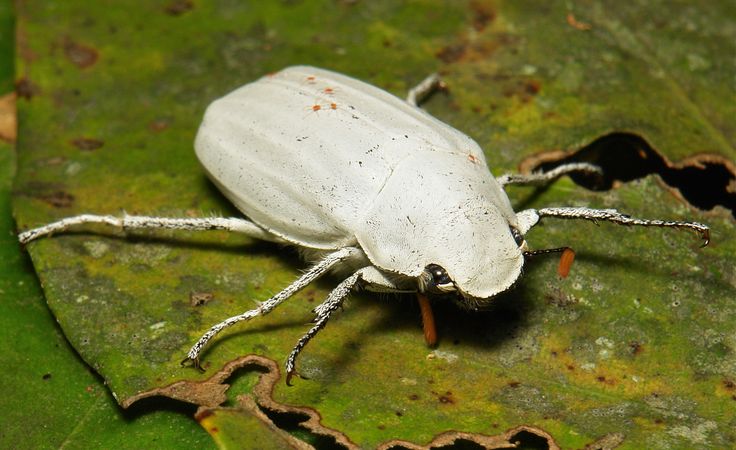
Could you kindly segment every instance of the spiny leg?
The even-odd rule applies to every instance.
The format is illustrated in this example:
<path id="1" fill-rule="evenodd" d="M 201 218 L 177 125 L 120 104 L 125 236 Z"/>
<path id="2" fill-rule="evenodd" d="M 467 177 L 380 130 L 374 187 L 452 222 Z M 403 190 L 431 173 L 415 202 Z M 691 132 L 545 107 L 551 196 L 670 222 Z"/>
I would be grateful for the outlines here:
<path id="1" fill-rule="evenodd" d="M 601 168 L 592 164 L 586 163 L 571 163 L 559 166 L 547 172 L 536 172 L 529 174 L 505 174 L 498 177 L 497 180 L 502 186 L 511 185 L 533 185 L 537 186 L 546 184 L 564 175 L 572 173 L 582 173 L 601 176 L 603 173 Z"/>
<path id="2" fill-rule="evenodd" d="M 331 292 L 326 300 L 313 310 L 318 315 L 315 319 L 315 324 L 297 343 L 288 357 L 285 365 L 286 371 L 286 381 L 287 385 L 291 385 L 291 379 L 296 373 L 296 359 L 300 353 L 307 344 L 321 329 L 325 327 L 332 313 L 341 306 L 344 300 L 359 282 L 361 278 L 361 269 L 343 281 Z"/>
<path id="3" fill-rule="evenodd" d="M 194 366 L 201 369 L 199 361 L 199 356 L 206 344 L 216 335 L 223 330 L 239 322 L 249 320 L 255 317 L 264 315 L 270 312 L 276 307 L 325 273 L 334 266 L 360 250 L 352 247 L 346 247 L 330 254 L 325 257 L 290 285 L 280 292 L 262 303 L 259 307 L 229 318 L 213 326 L 205 333 L 200 338 L 190 349 L 186 358 L 182 361 L 182 365 L 192 361 Z"/>
<path id="4" fill-rule="evenodd" d="M 424 335 L 426 344 L 430 347 L 434 347 L 437 342 L 437 332 L 433 313 L 430 302 L 427 296 L 421 293 L 417 293 L 418 302 L 419 302 L 422 320 Z"/>
<path id="5" fill-rule="evenodd" d="M 110 215 L 100 215 L 84 214 L 77 216 L 69 217 L 43 226 L 20 233 L 18 237 L 21 244 L 25 244 L 36 239 L 56 233 L 63 232 L 75 227 L 86 224 L 104 224 L 124 230 L 131 229 L 172 229 L 189 231 L 212 230 L 226 230 L 241 233 L 259 239 L 280 242 L 284 242 L 279 238 L 247 220 L 239 218 L 167 218 L 147 216 L 128 216 L 118 217 Z"/>
<path id="6" fill-rule="evenodd" d="M 409 91 L 407 95 L 406 101 L 413 106 L 417 106 L 432 93 L 437 90 L 446 87 L 436 72 L 427 77 Z"/>
<path id="7" fill-rule="evenodd" d="M 548 217 L 552 217 L 566 219 L 582 219 L 591 221 L 595 223 L 599 221 L 607 221 L 621 225 L 634 226 L 674 228 L 692 230 L 700 234 L 703 241 L 702 247 L 707 246 L 710 240 L 710 234 L 709 227 L 703 224 L 696 222 L 670 221 L 655 219 L 637 219 L 620 213 L 614 209 L 593 209 L 582 207 L 554 207 L 552 208 L 544 208 L 537 210 L 525 210 L 526 214 L 536 214 L 539 218 Z"/>

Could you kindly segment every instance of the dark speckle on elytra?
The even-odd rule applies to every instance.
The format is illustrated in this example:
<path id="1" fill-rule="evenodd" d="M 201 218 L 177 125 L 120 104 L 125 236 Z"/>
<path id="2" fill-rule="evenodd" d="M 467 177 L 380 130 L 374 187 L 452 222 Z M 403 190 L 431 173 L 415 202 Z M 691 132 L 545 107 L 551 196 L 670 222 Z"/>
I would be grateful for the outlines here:
<path id="1" fill-rule="evenodd" d="M 84 151 L 92 151 L 100 148 L 104 146 L 104 141 L 98 139 L 83 137 L 72 139 L 71 144 L 77 148 Z"/>
<path id="2" fill-rule="evenodd" d="M 80 68 L 83 69 L 90 67 L 96 63 L 99 57 L 97 50 L 89 46 L 75 42 L 70 39 L 67 39 L 64 44 L 64 52 L 68 60 Z"/>

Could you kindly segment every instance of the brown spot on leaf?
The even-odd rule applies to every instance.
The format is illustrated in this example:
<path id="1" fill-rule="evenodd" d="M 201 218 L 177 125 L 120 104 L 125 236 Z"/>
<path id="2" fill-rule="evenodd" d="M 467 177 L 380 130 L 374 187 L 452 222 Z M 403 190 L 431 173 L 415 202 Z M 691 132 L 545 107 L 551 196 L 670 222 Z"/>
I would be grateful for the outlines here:
<path id="1" fill-rule="evenodd" d="M 644 349 L 643 345 L 636 341 L 634 341 L 629 344 L 629 348 L 630 348 L 632 354 L 636 356 L 642 353 Z"/>
<path id="2" fill-rule="evenodd" d="M 82 137 L 71 140 L 71 144 L 77 148 L 84 151 L 92 151 L 100 148 L 104 146 L 104 141 L 93 138 Z"/>
<path id="3" fill-rule="evenodd" d="M 12 143 L 16 141 L 17 134 L 16 95 L 15 91 L 0 97 L 0 140 Z"/>
<path id="4" fill-rule="evenodd" d="M 52 377 L 51 373 L 47 373 L 42 376 L 43 381 L 44 380 L 48 380 Z"/>
<path id="5" fill-rule="evenodd" d="M 190 292 L 190 305 L 194 307 L 200 306 L 205 304 L 214 299 L 214 294 L 210 292 Z"/>
<path id="6" fill-rule="evenodd" d="M 196 421 L 200 422 L 204 419 L 213 415 L 213 411 L 206 409 L 203 408 L 195 413 L 194 417 Z"/>
<path id="7" fill-rule="evenodd" d="M 25 99 L 30 100 L 33 96 L 39 92 L 38 87 L 27 78 L 24 77 L 19 79 L 15 82 L 15 89 L 17 96 Z"/>
<path id="8" fill-rule="evenodd" d="M 439 59 L 448 64 L 460 60 L 465 54 L 467 46 L 464 42 L 459 44 L 452 44 L 445 47 L 440 50 L 436 55 Z"/>
<path id="9" fill-rule="evenodd" d="M 732 390 L 736 389 L 736 382 L 735 382 L 732 380 L 728 379 L 724 379 L 723 382 L 723 386 L 728 390 Z"/>
<path id="10" fill-rule="evenodd" d="M 70 207 L 73 203 L 76 198 L 72 195 L 63 191 L 54 191 L 54 192 L 39 194 L 31 196 L 47 203 L 52 206 L 58 208 L 63 208 Z"/>
<path id="11" fill-rule="evenodd" d="M 157 119 L 150 123 L 148 127 L 151 131 L 155 132 L 159 132 L 163 131 L 169 127 L 169 123 L 167 120 L 161 119 Z"/>
<path id="12" fill-rule="evenodd" d="M 592 25 L 587 23 L 578 21 L 572 13 L 568 13 L 566 17 L 567 23 L 572 27 L 578 30 L 585 31 L 592 29 Z"/>
<path id="13" fill-rule="evenodd" d="M 194 5 L 192 1 L 188 0 L 174 0 L 165 6 L 164 10 L 166 14 L 173 16 L 180 16 L 193 9 Z"/>
<path id="14" fill-rule="evenodd" d="M 450 404 L 454 404 L 455 402 L 453 398 L 450 396 L 442 395 L 438 397 L 438 400 L 441 402 L 439 403 Z"/>
<path id="15" fill-rule="evenodd" d="M 601 375 L 600 375 L 596 377 L 596 379 L 597 381 L 611 386 L 615 384 L 615 380 L 611 378 L 606 378 L 605 376 Z"/>
<path id="16" fill-rule="evenodd" d="M 518 381 L 511 381 L 507 383 L 508 386 L 512 388 L 516 388 L 520 386 L 521 383 Z"/>
<path id="17" fill-rule="evenodd" d="M 528 80 L 528 81 L 524 83 L 524 90 L 527 94 L 532 95 L 536 95 L 541 89 L 541 84 L 539 81 L 535 80 Z"/>
<path id="18" fill-rule="evenodd" d="M 409 400 L 410 400 L 414 401 L 419 399 L 419 396 L 416 394 L 412 394 L 408 396 Z"/>
<path id="19" fill-rule="evenodd" d="M 492 5 L 486 2 L 472 1 L 470 7 L 474 13 L 472 24 L 474 29 L 479 32 L 483 31 L 487 26 L 490 23 L 496 18 L 496 12 L 493 10 Z"/>
<path id="20" fill-rule="evenodd" d="M 66 39 L 64 43 L 64 52 L 68 60 L 81 69 L 89 68 L 97 62 L 99 56 L 97 50 L 89 46 L 75 42 L 70 39 Z"/>

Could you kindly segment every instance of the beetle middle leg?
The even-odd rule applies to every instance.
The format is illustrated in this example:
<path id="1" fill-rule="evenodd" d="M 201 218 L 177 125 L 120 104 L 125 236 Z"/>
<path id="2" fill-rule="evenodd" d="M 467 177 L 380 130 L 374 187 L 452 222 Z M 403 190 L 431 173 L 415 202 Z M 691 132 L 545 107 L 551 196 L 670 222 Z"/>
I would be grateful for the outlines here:
<path id="1" fill-rule="evenodd" d="M 210 340 L 221 331 L 241 321 L 247 321 L 255 317 L 267 314 L 283 302 L 327 272 L 337 264 L 351 257 L 361 250 L 351 247 L 347 247 L 329 254 L 295 281 L 280 292 L 262 303 L 259 307 L 229 318 L 213 326 L 199 338 L 189 351 L 186 358 L 182 361 L 182 365 L 192 361 L 194 366 L 201 369 L 199 355 Z"/>
<path id="2" fill-rule="evenodd" d="M 340 307 L 345 299 L 361 280 L 362 270 L 359 270 L 340 283 L 336 288 L 332 290 L 325 301 L 313 310 L 317 315 L 314 321 L 315 325 L 305 334 L 299 340 L 288 357 L 285 365 L 286 371 L 286 382 L 289 386 L 291 379 L 296 373 L 296 359 L 306 345 L 320 330 L 326 326 L 327 322 L 334 311 Z"/>

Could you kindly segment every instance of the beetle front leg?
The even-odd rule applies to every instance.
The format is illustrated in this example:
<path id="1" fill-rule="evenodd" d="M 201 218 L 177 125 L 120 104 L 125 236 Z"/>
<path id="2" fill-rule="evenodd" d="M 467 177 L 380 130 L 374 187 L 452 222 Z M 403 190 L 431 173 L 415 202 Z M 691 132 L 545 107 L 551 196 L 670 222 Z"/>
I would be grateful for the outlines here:
<path id="1" fill-rule="evenodd" d="M 121 216 L 84 214 L 67 218 L 33 229 L 20 233 L 18 237 L 20 243 L 24 245 L 34 240 L 57 233 L 61 233 L 85 224 L 104 224 L 124 230 L 133 229 L 173 229 L 186 231 L 223 230 L 238 232 L 257 239 L 285 243 L 282 239 L 268 232 L 254 223 L 242 218 L 223 218 L 219 217 L 201 218 L 169 218 L 149 216 L 135 216 L 127 215 Z"/>
<path id="2" fill-rule="evenodd" d="M 686 229 L 698 232 L 703 240 L 702 248 L 707 246 L 710 240 L 710 231 L 708 226 L 697 222 L 670 221 L 655 219 L 643 219 L 633 218 L 627 215 L 621 213 L 614 209 L 594 209 L 583 207 L 554 207 L 550 208 L 544 208 L 537 210 L 532 209 L 523 211 L 517 214 L 517 217 L 522 218 L 533 226 L 539 218 L 550 217 L 565 219 L 579 219 L 588 220 L 596 223 L 599 221 L 606 221 L 627 226 L 636 226 L 670 228 Z"/>
<path id="3" fill-rule="evenodd" d="M 538 186 L 547 184 L 564 175 L 575 173 L 582 173 L 592 175 L 602 176 L 603 172 L 601 168 L 595 165 L 587 163 L 571 163 L 559 166 L 547 172 L 536 172 L 529 174 L 505 174 L 497 177 L 497 181 L 503 186 L 510 185 L 527 185 Z"/>
<path id="4" fill-rule="evenodd" d="M 343 281 L 334 289 L 331 292 L 326 300 L 313 310 L 318 316 L 314 319 L 315 324 L 297 343 L 288 357 L 285 365 L 286 371 L 286 381 L 287 385 L 291 385 L 291 380 L 294 375 L 298 375 L 296 371 L 296 359 L 300 353 L 307 344 L 321 329 L 325 327 L 332 313 L 341 306 L 344 300 L 349 294 L 360 282 L 362 270 L 359 270 Z"/>

